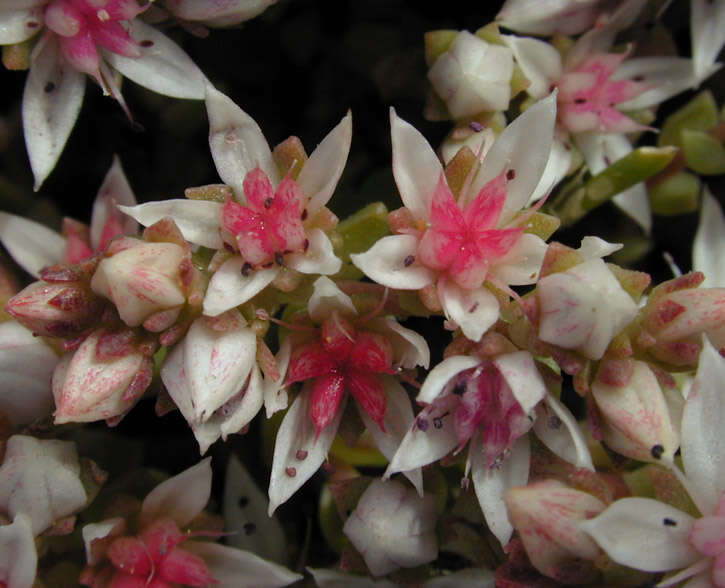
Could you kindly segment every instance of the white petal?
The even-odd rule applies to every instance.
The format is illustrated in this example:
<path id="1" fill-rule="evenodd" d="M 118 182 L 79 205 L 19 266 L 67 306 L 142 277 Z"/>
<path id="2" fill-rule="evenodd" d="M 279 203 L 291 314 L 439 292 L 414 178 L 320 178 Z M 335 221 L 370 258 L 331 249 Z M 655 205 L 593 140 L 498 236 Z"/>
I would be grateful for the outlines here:
<path id="1" fill-rule="evenodd" d="M 212 479 L 211 458 L 205 458 L 197 464 L 156 486 L 145 498 L 142 503 L 141 518 L 145 523 L 164 517 L 169 517 L 181 527 L 185 525 L 199 514 L 209 501 Z"/>
<path id="2" fill-rule="evenodd" d="M 290 407 L 282 422 L 276 438 L 269 490 L 270 503 L 268 513 L 270 517 L 276 508 L 292 496 L 319 468 L 325 460 L 337 432 L 344 410 L 345 399 L 342 400 L 334 418 L 320 433 L 317 439 L 314 425 L 309 414 L 309 387 L 306 385 Z M 298 459 L 299 455 L 305 455 L 304 459 Z M 306 454 L 297 453 L 301 451 Z"/>
<path id="3" fill-rule="evenodd" d="M 623 248 L 623 244 L 615 243 L 609 243 L 598 237 L 592 236 L 587 236 L 581 239 L 580 247 L 576 251 L 586 260 L 605 257 Z"/>
<path id="4" fill-rule="evenodd" d="M 396 588 L 398 585 L 385 579 L 375 580 L 366 576 L 361 576 L 339 572 L 335 570 L 325 569 L 314 569 L 309 567 L 305 569 L 312 575 L 316 585 L 320 588 Z"/>
<path id="5" fill-rule="evenodd" d="M 492 361 L 508 385 L 524 413 L 528 415 L 538 403 L 546 397 L 547 389 L 530 353 L 526 351 L 501 354 Z"/>
<path id="6" fill-rule="evenodd" d="M 722 383 L 725 379 L 725 361 L 713 347 L 707 337 L 703 337 L 703 346 L 700 356 L 697 374 L 684 407 L 681 429 L 681 452 L 686 475 L 693 491 L 693 499 L 703 514 L 713 513 L 725 488 L 725 437 L 722 433 L 721 423 L 725 417 L 725 406 Z"/>
<path id="7" fill-rule="evenodd" d="M 384 479 L 398 472 L 407 472 L 434 462 L 451 452 L 459 443 L 455 430 L 452 424 L 452 420 L 443 417 L 451 403 L 437 403 L 426 408 L 418 414 L 414 424 L 409 429 L 402 440 L 384 475 Z M 440 417 L 436 422 L 442 423 L 438 428 L 432 422 Z M 428 426 L 421 428 L 423 422 Z"/>
<path id="8" fill-rule="evenodd" d="M 219 583 L 214 585 L 220 588 L 276 588 L 289 585 L 302 579 L 301 575 L 290 571 L 282 566 L 265 560 L 252 553 L 217 543 L 198 541 L 185 541 L 182 548 L 202 558 L 207 565 L 211 574 Z"/>
<path id="9" fill-rule="evenodd" d="M 97 565 L 103 561 L 105 555 L 98 552 L 100 550 L 94 550 L 92 544 L 95 540 L 105 538 L 116 529 L 122 530 L 125 526 L 125 519 L 122 517 L 115 517 L 96 523 L 91 523 L 83 526 L 81 534 L 84 542 L 86 558 L 86 562 L 89 566 L 93 566 Z"/>
<path id="10" fill-rule="evenodd" d="M 176 223 L 184 238 L 191 243 L 214 249 L 223 249 L 223 243 L 219 233 L 222 204 L 215 202 L 200 200 L 172 199 L 170 200 L 155 201 L 133 206 L 119 206 L 120 210 L 145 226 L 149 226 L 166 217 L 170 217 Z"/>
<path id="11" fill-rule="evenodd" d="M 466 337 L 474 341 L 479 341 L 485 332 L 499 319 L 499 303 L 496 297 L 485 287 L 481 287 L 475 290 L 464 290 L 450 280 L 446 280 L 439 289 L 442 305 L 446 316 L 460 327 Z"/>
<path id="12" fill-rule="evenodd" d="M 725 42 L 725 3 L 720 0 L 714 2 L 706 0 L 691 0 L 691 38 L 694 69 L 698 82 L 703 80 L 710 75 L 712 66 Z"/>
<path id="13" fill-rule="evenodd" d="M 387 405 L 383 423 L 385 431 L 358 405 L 358 411 L 367 429 L 370 433 L 381 453 L 390 461 L 395 454 L 403 439 L 413 424 L 414 416 L 410 400 L 406 391 L 395 378 L 388 376 L 383 376 L 384 391 L 387 398 Z M 404 472 L 421 496 L 423 494 L 423 481 L 420 467 Z"/>
<path id="14" fill-rule="evenodd" d="M 555 139 L 552 143 L 546 166 L 538 183 L 529 200 L 529 204 L 539 200 L 545 196 L 568 174 L 572 159 L 571 147 L 567 148 L 562 141 Z"/>
<path id="15" fill-rule="evenodd" d="M 102 232 L 110 216 L 115 215 L 121 217 L 122 229 L 124 235 L 136 235 L 138 231 L 138 225 L 135 219 L 119 215 L 116 206 L 121 205 L 133 207 L 137 202 L 122 168 L 120 160 L 117 155 L 114 155 L 113 163 L 107 173 L 95 199 L 93 205 L 90 228 L 90 240 L 92 249 L 97 252 L 100 248 Z"/>
<path id="16" fill-rule="evenodd" d="M 206 90 L 206 104 L 210 127 L 209 142 L 213 159 L 219 175 L 223 182 L 233 188 L 237 199 L 244 204 L 243 181 L 247 173 L 258 167 L 267 175 L 274 187 L 281 181 L 268 144 L 256 122 L 229 98 L 208 84 Z"/>
<path id="17" fill-rule="evenodd" d="M 471 463 L 471 472 L 475 490 L 478 500 L 489 528 L 503 546 L 507 544 L 513 532 L 513 528 L 509 520 L 504 500 L 507 489 L 527 485 L 530 465 L 530 444 L 527 436 L 520 437 L 514 444 L 509 455 L 499 466 L 491 468 L 487 466 L 485 455 L 481 448 L 481 439 L 476 436 L 469 443 L 469 459 Z"/>
<path id="18" fill-rule="evenodd" d="M 725 245 L 725 217 L 721 208 L 707 186 L 706 186 L 703 193 L 699 224 L 693 245 L 693 269 L 705 273 L 705 280 L 700 287 L 725 287 L 725 263 L 722 256 L 722 252 Z"/>
<path id="19" fill-rule="evenodd" d="M 367 323 L 371 329 L 381 333 L 390 341 L 393 347 L 395 356 L 394 362 L 407 370 L 419 366 L 428 369 L 430 358 L 430 352 L 425 338 L 416 332 L 401 326 L 395 319 L 387 317 L 377 319 L 373 319 Z"/>
<path id="20" fill-rule="evenodd" d="M 141 58 L 131 58 L 106 50 L 102 50 L 103 57 L 111 66 L 125 76 L 138 84 L 158 93 L 174 97 L 200 100 L 204 98 L 205 77 L 191 59 L 177 44 L 157 30 L 138 19 L 134 19 L 131 23 L 129 31 L 132 38 L 140 44 Z M 150 40 L 151 45 L 147 46 Z"/>
<path id="21" fill-rule="evenodd" d="M 0 8 L 0 45 L 8 45 L 20 43 L 30 38 L 39 31 L 43 23 L 43 10 L 40 6 L 33 8 L 18 9 L 9 7 Z"/>
<path id="22" fill-rule="evenodd" d="M 445 359 L 431 370 L 423 383 L 416 399 L 418 403 L 430 404 L 439 396 L 451 379 L 461 372 L 478 366 L 481 362 L 478 358 L 471 356 L 452 356 Z"/>
<path id="23" fill-rule="evenodd" d="M 198 318 L 192 324 L 183 340 L 185 365 L 195 420 L 205 421 L 218 409 L 242 389 L 256 361 L 256 336 L 237 311 L 238 327 L 223 331 L 215 330 L 204 317 Z"/>
<path id="24" fill-rule="evenodd" d="M 302 273 L 329 275 L 336 274 L 340 269 L 342 265 L 342 261 L 334 254 L 332 243 L 324 232 L 318 228 L 313 228 L 307 232 L 309 246 L 305 253 L 293 253 L 286 258 L 286 264 L 291 268 Z"/>
<path id="25" fill-rule="evenodd" d="M 526 33 L 547 36 L 555 34 L 570 35 L 578 34 L 584 31 L 595 22 L 599 9 L 599 0 L 577 0 L 573 2 L 569 0 L 506 0 L 496 18 L 503 26 L 512 30 Z"/>
<path id="26" fill-rule="evenodd" d="M 427 141 L 420 132 L 411 125 L 397 116 L 393 108 L 390 109 L 390 117 L 393 159 L 392 164 L 395 181 L 404 204 L 418 219 L 428 219 L 432 197 L 443 170 L 439 159 Z"/>
<path id="27" fill-rule="evenodd" d="M 222 264 L 212 277 L 209 283 L 203 303 L 203 313 L 208 316 L 216 316 L 249 300 L 271 283 L 280 271 L 278 267 L 253 271 L 247 276 L 243 276 L 241 272 L 244 261 L 240 256 L 234 256 Z"/>
<path id="28" fill-rule="evenodd" d="M 560 401 L 548 393 L 544 401 L 537 408 L 537 416 L 533 426 L 534 431 L 541 441 L 554 453 L 568 462 L 580 468 L 584 468 L 594 471 L 591 455 L 584 435 L 573 415 Z"/>
<path id="29" fill-rule="evenodd" d="M 275 381 L 268 378 L 264 380 L 264 404 L 267 418 L 270 418 L 275 412 L 287 408 L 288 404 L 288 396 L 287 391 L 283 386 L 291 355 L 291 342 L 288 336 L 283 342 L 275 358 L 280 375 L 279 379 Z"/>
<path id="30" fill-rule="evenodd" d="M 286 538 L 281 525 L 276 517 L 267 517 L 268 500 L 236 455 L 231 454 L 226 471 L 223 504 L 225 527 L 231 533 L 226 539 L 227 544 L 234 548 L 248 550 L 261 557 L 280 563 L 286 562 L 287 558 Z M 244 532 L 245 525 L 250 523 L 254 526 L 254 532 L 250 534 Z"/>
<path id="31" fill-rule="evenodd" d="M 333 193 L 346 163 L 350 147 L 352 134 L 352 116 L 350 110 L 342 120 L 323 140 L 312 153 L 300 172 L 297 181 L 303 192 L 309 199 L 307 206 L 308 212 L 311 218 L 322 207 L 326 205 Z"/>
<path id="32" fill-rule="evenodd" d="M 39 223 L 0 211 L 0 240 L 11 256 L 19 265 L 35 278 L 39 278 L 39 273 L 42 268 L 62 262 L 65 249 L 65 240 L 61 235 Z"/>
<path id="33" fill-rule="evenodd" d="M 641 57 L 623 61 L 612 76 L 612 80 L 631 79 L 637 78 L 645 84 L 652 85 L 652 89 L 647 90 L 631 100 L 618 104 L 617 109 L 625 111 L 646 108 L 656 105 L 684 91 L 697 85 L 701 79 L 696 78 L 692 60 L 686 58 L 672 57 Z M 704 73 L 704 78 L 710 75 L 718 68 L 710 69 Z"/>
<path id="34" fill-rule="evenodd" d="M 221 433 L 224 440 L 231 434 L 236 434 L 249 424 L 262 408 L 264 401 L 262 377 L 259 369 L 255 364 L 252 369 L 249 377 L 249 381 L 242 397 L 230 410 L 233 411 L 227 416 L 216 417 L 221 420 Z"/>
<path id="35" fill-rule="evenodd" d="M 345 315 L 353 315 L 358 314 L 351 299 L 347 294 L 343 293 L 333 281 L 324 276 L 317 279 L 313 285 L 313 292 L 308 302 L 308 315 L 316 322 L 321 323 L 335 312 Z"/>
<path id="36" fill-rule="evenodd" d="M 49 416 L 54 407 L 50 384 L 52 375 L 59 358 L 41 337 L 34 337 L 33 333 L 15 321 L 0 322 L 0 381 L 3 385 L 0 389 L 0 411 L 16 426 L 26 425 L 37 419 Z"/>
<path id="37" fill-rule="evenodd" d="M 31 65 L 25 86 L 23 97 L 22 112 L 24 135 L 31 166 L 35 178 L 34 191 L 38 189 L 55 166 L 77 119 L 82 104 L 85 85 L 85 75 L 70 67 L 63 66 L 57 43 L 54 39 L 49 39 Z"/>
<path id="38" fill-rule="evenodd" d="M 546 98 L 533 105 L 506 127 L 487 154 L 480 169 L 474 178 L 468 191 L 468 200 L 473 199 L 488 182 L 507 169 L 515 170 L 515 178 L 507 183 L 507 196 L 499 221 L 499 226 L 507 223 L 529 200 L 540 180 L 549 158 L 556 118 L 556 91 Z"/>
<path id="39" fill-rule="evenodd" d="M 13 524 L 0 525 L 0 580 L 9 588 L 30 588 L 35 585 L 38 558 L 32 530 L 28 517 L 22 513 L 18 513 L 13 520 Z"/>
<path id="40" fill-rule="evenodd" d="M 562 67 L 561 54 L 552 45 L 541 40 L 510 35 L 501 36 L 505 43 L 513 50 L 514 58 L 524 74 L 530 83 L 526 90 L 529 95 L 536 99 L 541 99 L 547 96 L 550 92 L 551 83 L 559 80 L 562 74 Z"/>
<path id="41" fill-rule="evenodd" d="M 538 278 L 540 269 L 548 247 L 545 241 L 536 235 L 525 232 L 516 243 L 491 269 L 492 274 L 503 283 L 510 285 L 526 285 L 533 284 Z"/>
<path id="42" fill-rule="evenodd" d="M 412 235 L 392 235 L 378 240 L 369 250 L 363 253 L 350 255 L 352 262 L 371 279 L 379 284 L 393 288 L 408 290 L 416 290 L 433 283 L 435 279 L 435 272 L 424 266 L 413 263 L 406 267 L 405 260 L 416 255 L 419 239 Z"/>
<path id="43" fill-rule="evenodd" d="M 699 557 L 695 549 L 689 545 L 688 538 L 694 519 L 688 515 L 670 506 L 648 498 L 632 497 L 616 501 L 597 517 L 579 524 L 615 562 L 644 571 L 667 571 L 681 568 L 695 562 Z"/>

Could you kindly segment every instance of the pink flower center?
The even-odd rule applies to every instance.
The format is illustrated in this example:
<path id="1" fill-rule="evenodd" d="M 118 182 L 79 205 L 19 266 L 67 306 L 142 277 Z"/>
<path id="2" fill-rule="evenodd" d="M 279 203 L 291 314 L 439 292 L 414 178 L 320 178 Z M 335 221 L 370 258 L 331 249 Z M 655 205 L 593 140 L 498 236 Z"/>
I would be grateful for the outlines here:
<path id="1" fill-rule="evenodd" d="M 633 99 L 650 87 L 640 81 L 624 80 L 611 80 L 612 76 L 619 65 L 627 56 L 627 52 L 618 54 L 594 54 L 578 64 L 574 70 L 566 72 L 556 85 L 559 89 L 558 100 L 558 121 L 573 134 L 587 131 L 623 133 L 644 130 L 648 128 L 634 121 L 616 109 L 617 105 Z"/>
<path id="2" fill-rule="evenodd" d="M 713 584 L 719 588 L 725 587 L 725 493 L 721 498 L 714 514 L 702 517 L 694 522 L 689 538 L 690 543 L 705 556 L 714 558 L 712 570 Z"/>
<path id="3" fill-rule="evenodd" d="M 363 410 L 384 430 L 383 424 L 387 403 L 385 392 L 379 374 L 393 374 L 393 349 L 389 341 L 380 334 L 367 331 L 358 331 L 350 321 L 335 314 L 324 322 L 318 336 L 297 348 L 291 356 L 286 385 L 312 378 L 310 414 L 318 435 L 335 417 L 344 393 L 348 391 L 357 401 Z"/>
<path id="4" fill-rule="evenodd" d="M 146 8 L 141 6 L 134 0 L 53 0 L 46 5 L 44 16 L 45 22 L 48 29 L 57 35 L 63 56 L 74 68 L 95 76 L 99 75 L 99 62 L 98 45 L 110 51 L 127 57 L 136 58 L 141 56 L 140 46 L 130 36 L 124 23 L 134 18 Z"/>
<path id="5" fill-rule="evenodd" d="M 270 267 L 275 263 L 283 265 L 285 255 L 297 252 L 304 252 L 309 245 L 302 222 L 304 214 L 302 191 L 297 183 L 290 178 L 285 178 L 274 191 L 268 176 L 259 168 L 254 168 L 244 179 L 243 187 L 247 202 L 247 207 L 228 199 L 222 210 L 222 233 L 227 243 L 239 250 L 241 256 L 253 267 Z"/>
<path id="6" fill-rule="evenodd" d="M 518 241 L 523 232 L 522 228 L 501 228 L 497 227 L 506 198 L 507 175 L 505 171 L 485 185 L 477 196 L 462 211 L 441 174 L 431 203 L 430 225 L 423 235 L 418 247 L 418 257 L 423 264 L 438 271 L 447 273 L 449 277 L 463 288 L 472 289 L 480 287 L 485 279 L 491 265 L 508 253 Z"/>

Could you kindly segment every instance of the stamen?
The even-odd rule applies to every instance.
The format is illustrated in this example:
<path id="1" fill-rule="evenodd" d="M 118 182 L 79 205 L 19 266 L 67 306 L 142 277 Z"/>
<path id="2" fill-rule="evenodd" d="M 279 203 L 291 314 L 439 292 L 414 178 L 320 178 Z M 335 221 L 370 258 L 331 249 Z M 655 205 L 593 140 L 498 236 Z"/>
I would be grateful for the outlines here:
<path id="1" fill-rule="evenodd" d="M 382 296 L 378 305 L 374 308 L 367 314 L 362 316 L 359 320 L 361 323 L 369 320 L 373 318 L 379 314 L 382 310 L 386 304 L 389 293 L 389 288 L 385 287 Z"/>
<path id="2" fill-rule="evenodd" d="M 260 308 L 255 310 L 255 315 L 258 319 L 272 322 L 293 331 L 306 332 L 317 332 L 318 328 L 310 326 L 292 323 L 280 320 L 271 316 L 266 309 Z"/>
<path id="3" fill-rule="evenodd" d="M 335 324 L 343 334 L 350 342 L 355 343 L 354 337 L 346 331 L 344 327 L 341 323 L 339 319 L 339 315 L 337 311 L 334 311 L 331 318 Z"/>

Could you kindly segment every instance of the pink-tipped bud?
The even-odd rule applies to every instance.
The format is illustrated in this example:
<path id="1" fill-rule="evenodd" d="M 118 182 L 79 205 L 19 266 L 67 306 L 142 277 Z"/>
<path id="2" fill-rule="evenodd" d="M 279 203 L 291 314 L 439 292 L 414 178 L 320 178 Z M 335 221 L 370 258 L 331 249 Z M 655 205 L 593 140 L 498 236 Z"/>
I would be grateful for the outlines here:
<path id="1" fill-rule="evenodd" d="M 134 405 L 150 382 L 152 369 L 150 359 L 133 347 L 127 347 L 126 353 L 114 358 L 99 352 L 99 342 L 106 331 L 98 330 L 85 339 L 74 353 L 66 355 L 61 361 L 54 372 L 52 386 L 56 405 L 55 424 L 71 422 L 89 422 L 122 416 Z"/>
<path id="2" fill-rule="evenodd" d="M 537 570 L 563 584 L 579 584 L 591 580 L 594 570 L 593 562 L 602 552 L 589 536 L 579 529 L 579 523 L 600 513 L 606 506 L 602 501 L 587 493 L 572 489 L 555 480 L 543 480 L 524 487 L 511 488 L 507 493 L 505 500 L 510 520 L 519 534 L 531 562 Z"/>
<path id="3" fill-rule="evenodd" d="M 135 244 L 102 260 L 99 265 L 91 281 L 91 287 L 94 292 L 111 300 L 115 305 L 122 320 L 129 326 L 139 326 L 150 316 L 160 311 L 181 307 L 186 300 L 180 274 L 180 266 L 188 253 L 181 247 L 173 243 L 160 242 L 150 243 L 135 239 Z"/>
<path id="4" fill-rule="evenodd" d="M 39 281 L 33 283 L 11 298 L 5 306 L 5 310 L 19 322 L 37 335 L 53 337 L 69 337 L 79 334 L 94 324 L 99 317 L 103 306 L 102 301 L 83 284 L 78 282 L 63 282 L 51 283 Z"/>

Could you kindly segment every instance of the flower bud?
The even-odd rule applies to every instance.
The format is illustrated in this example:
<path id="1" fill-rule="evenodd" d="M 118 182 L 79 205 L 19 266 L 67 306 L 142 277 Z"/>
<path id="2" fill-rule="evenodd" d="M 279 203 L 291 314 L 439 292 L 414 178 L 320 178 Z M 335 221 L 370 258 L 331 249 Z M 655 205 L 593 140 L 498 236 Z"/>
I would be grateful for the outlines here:
<path id="1" fill-rule="evenodd" d="M 436 92 L 443 100 L 453 118 L 458 119 L 485 111 L 507 110 L 510 98 L 510 82 L 513 71 L 513 52 L 509 47 L 491 44 L 466 31 L 462 31 L 455 39 L 450 48 L 435 61 L 428 73 L 428 77 Z"/>
<path id="2" fill-rule="evenodd" d="M 136 346 L 129 344 L 124 351 L 112 354 L 103 353 L 104 341 L 110 333 L 97 329 L 80 346 L 76 351 L 65 356 L 58 365 L 53 375 L 52 384 L 56 407 L 55 424 L 71 422 L 89 422 L 104 419 L 108 420 L 122 417 L 137 401 L 151 382 L 153 371 L 153 365 L 150 359 L 138 350 Z"/>
<path id="3" fill-rule="evenodd" d="M 593 396 L 605 423 L 603 430 L 604 440 L 610 448 L 621 454 L 635 459 L 657 463 L 671 461 L 679 445 L 679 424 L 683 401 L 681 394 L 675 388 L 666 396 L 652 370 L 647 363 L 630 359 L 605 361 L 601 365 L 591 389 Z"/>
<path id="4" fill-rule="evenodd" d="M 601 554 L 600 550 L 587 534 L 579 529 L 579 522 L 597 516 L 607 505 L 590 494 L 570 488 L 555 480 L 543 480 L 524 487 L 511 488 L 505 498 L 510 520 L 518 532 L 531 562 L 540 572 L 563 584 L 578 584 L 591 580 L 594 573 L 593 561 Z"/>
<path id="5" fill-rule="evenodd" d="M 56 282 L 36 281 L 8 300 L 5 308 L 7 312 L 36 335 L 52 337 L 70 337 L 76 335 L 93 325 L 100 315 L 103 305 L 101 300 L 81 281 Z"/>
<path id="6" fill-rule="evenodd" d="M 91 288 L 98 294 L 110 299 L 115 305 L 122 320 L 129 326 L 139 326 L 153 314 L 182 306 L 185 301 L 182 277 L 182 263 L 188 255 L 182 247 L 173 243 L 161 242 L 147 242 L 128 238 L 131 246 L 115 252 L 101 261 L 91 281 Z"/>

